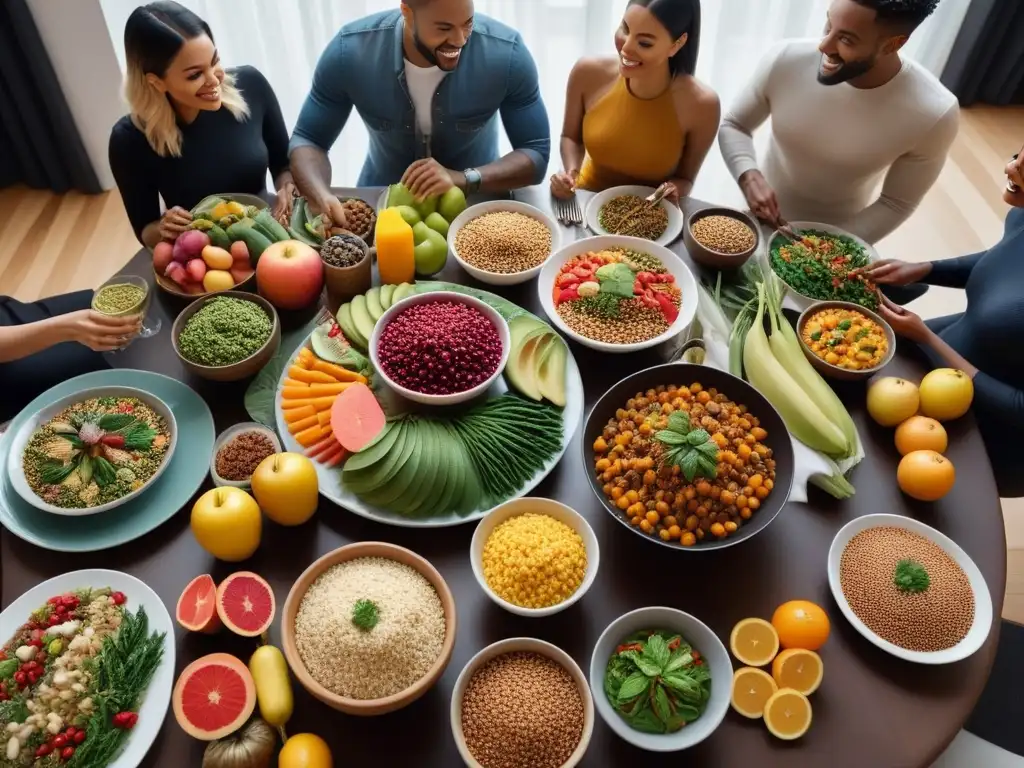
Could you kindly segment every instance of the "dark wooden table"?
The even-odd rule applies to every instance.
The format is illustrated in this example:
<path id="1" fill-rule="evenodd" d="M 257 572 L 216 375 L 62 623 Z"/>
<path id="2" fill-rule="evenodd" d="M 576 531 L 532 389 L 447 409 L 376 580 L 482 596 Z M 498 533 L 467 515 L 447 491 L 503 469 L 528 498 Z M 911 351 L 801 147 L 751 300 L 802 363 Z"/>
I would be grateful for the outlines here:
<path id="1" fill-rule="evenodd" d="M 770 617 L 778 603 L 791 599 L 810 599 L 824 606 L 832 619 L 833 633 L 823 651 L 825 681 L 812 698 L 815 722 L 807 736 L 792 745 L 775 740 L 760 722 L 747 721 L 730 712 L 716 734 L 683 756 L 641 753 L 618 738 L 598 719 L 584 766 L 677 766 L 683 762 L 708 768 L 830 766 L 911 768 L 930 765 L 959 731 L 985 684 L 995 654 L 1006 573 L 1006 548 L 999 499 L 979 433 L 969 417 L 951 425 L 949 456 L 957 468 L 957 486 L 941 503 L 916 505 L 900 494 L 896 482 L 897 455 L 890 430 L 879 429 L 866 417 L 863 387 L 841 390 L 859 428 L 868 455 L 852 474 L 857 496 L 841 503 L 812 488 L 809 504 L 790 503 L 767 530 L 742 545 L 711 553 L 672 551 L 626 533 L 600 506 L 584 478 L 578 435 L 564 458 L 535 494 L 565 501 L 588 518 L 600 540 L 602 565 L 596 582 L 583 601 L 555 617 L 533 620 L 507 614 L 488 600 L 473 578 L 467 554 L 474 526 L 420 531 L 374 524 L 325 501 L 313 521 L 295 530 L 267 524 L 259 552 L 244 566 L 268 577 L 281 604 L 297 575 L 318 556 L 352 541 L 384 540 L 408 547 L 428 558 L 446 578 L 458 603 L 460 626 L 453 657 L 440 683 L 415 705 L 386 717 L 358 719 L 328 709 L 297 688 L 296 710 L 288 732 L 315 732 L 330 742 L 337 766 L 387 766 L 453 768 L 461 763 L 449 728 L 449 704 L 454 681 L 470 656 L 491 642 L 514 636 L 534 636 L 562 646 L 587 672 L 593 645 L 606 624 L 624 612 L 647 605 L 670 605 L 697 615 L 725 639 L 736 620 L 749 616 Z M 924 667 L 897 660 L 871 645 L 844 620 L 829 592 L 826 573 L 827 550 L 838 528 L 859 515 L 881 512 L 906 514 L 936 527 L 957 541 L 982 569 L 993 598 L 994 627 L 986 645 L 971 658 L 948 667 Z M 210 572 L 219 580 L 235 568 L 215 561 L 197 545 L 188 527 L 190 507 L 142 539 L 109 551 L 78 555 L 50 554 L 1 531 L 2 606 L 41 581 L 72 569 L 99 567 L 122 569 L 149 583 L 172 611 L 180 591 L 197 573 Z M 218 385 L 188 377 L 171 350 L 170 325 L 180 307 L 164 298 L 153 303 L 165 326 L 157 337 L 135 343 L 115 360 L 116 365 L 162 372 L 186 382 L 207 399 L 220 430 L 247 418 L 242 401 L 246 384 Z M 672 346 L 628 356 L 599 354 L 573 344 L 572 349 L 583 375 L 588 409 L 615 380 L 673 356 Z M 199 766 L 204 745 L 185 736 L 170 714 L 144 765 L 179 768 Z M 177 630 L 178 671 L 202 653 L 232 651 L 247 659 L 253 645 L 225 636 L 192 636 Z M 541 315 L 535 283 L 495 291 Z M 924 372 L 919 362 L 900 352 L 888 372 L 915 378 Z M 545 190 L 524 190 L 515 197 L 548 210 L 551 202 Z M 150 274 L 148 252 L 140 252 L 124 271 Z M 473 283 L 451 259 L 441 279 Z M 375 204 L 378 189 L 354 192 Z M 702 207 L 698 201 L 688 201 L 684 208 Z"/>

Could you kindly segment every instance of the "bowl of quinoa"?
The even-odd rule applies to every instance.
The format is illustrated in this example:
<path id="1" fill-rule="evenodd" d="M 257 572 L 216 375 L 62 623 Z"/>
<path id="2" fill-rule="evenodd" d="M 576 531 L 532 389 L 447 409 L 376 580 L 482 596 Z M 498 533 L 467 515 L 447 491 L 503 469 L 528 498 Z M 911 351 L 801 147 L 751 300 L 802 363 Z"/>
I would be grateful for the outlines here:
<path id="1" fill-rule="evenodd" d="M 585 675 L 569 654 L 556 646 L 537 639 L 520 637 L 499 641 L 481 650 L 468 662 L 457 679 L 451 700 L 450 719 L 455 742 L 465 764 L 471 768 L 572 768 L 580 763 L 590 743 L 594 724 L 594 701 Z"/>
<path id="2" fill-rule="evenodd" d="M 523 497 L 506 502 L 496 507 L 482 519 L 475 530 L 470 549 L 470 559 L 474 575 L 488 597 L 508 612 L 529 617 L 548 616 L 564 610 L 582 598 L 595 580 L 599 564 L 599 545 L 593 530 L 581 514 L 558 501 L 537 497 Z"/>
<path id="3" fill-rule="evenodd" d="M 640 238 L 613 235 L 583 238 L 556 251 L 543 267 L 538 277 L 539 300 L 551 323 L 565 335 L 583 345 L 603 352 L 627 353 L 649 348 L 670 340 L 687 329 L 694 320 L 698 302 L 697 282 L 687 265 L 667 247 Z"/>
<path id="4" fill-rule="evenodd" d="M 211 460 L 211 478 L 216 486 L 250 487 L 252 475 L 263 459 L 281 451 L 281 444 L 275 432 L 262 424 L 255 422 L 245 422 L 228 427 L 216 440 Z"/>
<path id="5" fill-rule="evenodd" d="M 359 716 L 381 715 L 403 708 L 420 698 L 437 682 L 449 662 L 454 644 L 457 622 L 454 598 L 442 576 L 427 560 L 407 549 L 383 542 L 359 542 L 342 547 L 319 558 L 297 579 L 286 599 L 282 619 L 283 650 L 293 674 L 311 695 L 336 710 Z"/>
<path id="6" fill-rule="evenodd" d="M 837 532 L 828 555 L 828 583 L 840 610 L 853 627 L 877 647 L 901 659 L 922 664 L 945 664 L 959 661 L 975 653 L 984 643 L 992 625 L 993 607 L 987 584 L 973 560 L 951 539 L 935 529 L 911 518 L 888 514 L 872 514 L 854 519 Z"/>
<path id="7" fill-rule="evenodd" d="M 162 400 L 144 391 L 128 387 L 98 387 L 70 395 L 41 410 L 26 422 L 13 437 L 7 468 L 12 486 L 25 501 L 43 511 L 64 516 L 92 515 L 112 510 L 142 493 L 163 473 L 172 458 L 177 441 L 177 424 L 171 409 Z"/>

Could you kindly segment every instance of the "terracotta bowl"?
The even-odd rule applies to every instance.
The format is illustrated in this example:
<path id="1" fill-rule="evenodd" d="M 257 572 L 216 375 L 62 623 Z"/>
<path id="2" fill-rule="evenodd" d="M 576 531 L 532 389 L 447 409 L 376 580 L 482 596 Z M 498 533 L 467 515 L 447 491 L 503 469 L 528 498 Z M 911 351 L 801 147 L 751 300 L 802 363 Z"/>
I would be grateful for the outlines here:
<path id="1" fill-rule="evenodd" d="M 154 282 L 162 291 L 186 302 L 192 302 L 201 298 L 227 293 L 229 291 L 206 292 L 195 294 L 184 291 L 172 280 L 158 273 L 154 270 Z M 254 270 L 250 276 L 230 289 L 231 292 L 254 292 L 256 280 L 256 275 Z"/>
<path id="2" fill-rule="evenodd" d="M 286 599 L 282 615 L 282 628 L 283 650 L 292 672 L 304 688 L 315 698 L 333 708 L 347 714 L 362 716 L 374 716 L 386 714 L 408 706 L 426 693 L 439 679 L 449 663 L 454 646 L 457 624 L 455 601 L 443 577 L 426 559 L 407 549 L 384 542 L 360 542 L 347 545 L 326 554 L 309 566 L 294 583 Z M 312 583 L 327 569 L 342 562 L 367 557 L 386 558 L 409 566 L 421 574 L 435 589 L 440 599 L 445 616 L 446 628 L 445 637 L 439 657 L 424 677 L 408 688 L 385 698 L 362 700 L 337 695 L 319 684 L 307 670 L 299 654 L 295 638 L 295 620 L 302 600 Z"/>
<path id="3" fill-rule="evenodd" d="M 825 377 L 847 381 L 864 381 L 871 378 L 889 363 L 895 354 L 896 344 L 896 336 L 890 325 L 878 314 L 858 304 L 838 301 L 822 301 L 813 304 L 802 312 L 796 323 L 796 331 L 804 355 L 815 369 Z M 803 337 L 804 326 L 816 313 L 827 309 L 843 309 L 860 313 L 881 327 L 886 337 L 888 348 L 887 352 L 879 364 L 869 369 L 851 370 L 833 365 L 818 357 L 808 346 Z"/>
<path id="4" fill-rule="evenodd" d="M 199 297 L 179 313 L 172 327 L 172 344 L 175 352 L 184 367 L 195 375 L 208 380 L 224 382 L 238 381 L 255 375 L 276 355 L 281 343 L 281 325 L 277 312 L 268 301 L 259 295 L 235 291 L 228 291 Z M 183 357 L 178 346 L 178 339 L 188 319 L 209 301 L 219 297 L 230 297 L 252 302 L 261 307 L 271 319 L 272 323 L 271 335 L 265 344 L 251 356 L 231 365 L 221 366 L 207 366 L 194 363 Z"/>
<path id="5" fill-rule="evenodd" d="M 737 209 L 719 206 L 704 208 L 696 211 L 687 218 L 684 228 L 684 243 L 688 253 L 694 261 L 702 265 L 716 269 L 735 269 L 741 267 L 756 251 L 760 243 L 760 227 L 753 217 Z M 722 216 L 733 219 L 749 227 L 754 234 L 754 243 L 748 250 L 737 253 L 726 253 L 713 250 L 700 243 L 693 235 L 692 228 L 695 223 L 708 216 Z"/>

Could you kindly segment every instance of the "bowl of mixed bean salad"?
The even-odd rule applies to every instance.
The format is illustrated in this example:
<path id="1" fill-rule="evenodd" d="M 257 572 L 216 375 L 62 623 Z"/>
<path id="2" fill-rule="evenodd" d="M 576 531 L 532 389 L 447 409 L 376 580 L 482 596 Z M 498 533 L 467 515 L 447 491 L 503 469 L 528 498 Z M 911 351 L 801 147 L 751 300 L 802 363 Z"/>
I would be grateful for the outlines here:
<path id="1" fill-rule="evenodd" d="M 803 311 L 797 322 L 797 330 L 805 356 L 818 371 L 826 376 L 842 380 L 860 380 L 869 378 L 893 358 L 896 340 L 893 330 L 885 320 L 875 313 L 859 305 L 847 302 L 818 302 Z"/>
<path id="2" fill-rule="evenodd" d="M 787 286 L 793 300 L 802 311 L 817 301 L 846 301 L 875 311 L 879 303 L 877 286 L 857 271 L 880 258 L 873 247 L 859 237 L 837 227 L 820 223 L 797 221 L 789 225 L 801 237 L 796 242 L 777 230 L 772 236 L 768 248 L 768 259 L 772 270 Z"/>
<path id="3" fill-rule="evenodd" d="M 606 392 L 592 409 L 583 431 L 582 450 L 592 489 L 610 514 L 633 532 L 661 545 L 678 549 L 717 549 L 748 539 L 769 525 L 785 504 L 791 490 L 794 468 L 793 445 L 780 415 L 753 386 L 723 371 L 694 364 L 676 363 L 649 368 L 625 378 Z"/>

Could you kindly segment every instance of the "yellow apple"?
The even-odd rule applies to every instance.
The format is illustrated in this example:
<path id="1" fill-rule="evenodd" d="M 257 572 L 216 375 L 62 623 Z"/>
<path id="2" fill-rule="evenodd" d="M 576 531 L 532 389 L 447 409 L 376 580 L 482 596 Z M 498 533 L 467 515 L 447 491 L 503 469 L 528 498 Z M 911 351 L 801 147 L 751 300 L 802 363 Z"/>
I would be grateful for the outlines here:
<path id="1" fill-rule="evenodd" d="M 190 521 L 193 534 L 200 545 L 216 558 L 229 562 L 237 562 L 245 560 L 252 556 L 260 545 L 262 522 L 260 508 L 251 495 L 242 489 L 234 487 L 220 487 L 208 491 L 199 498 L 193 507 Z"/>
<path id="2" fill-rule="evenodd" d="M 296 526 L 305 523 L 316 511 L 318 503 L 318 480 L 315 466 L 311 460 L 301 454 L 285 452 L 269 456 L 263 460 L 252 475 L 251 486 L 257 501 L 268 518 L 281 525 Z"/>
<path id="3" fill-rule="evenodd" d="M 229 290 L 235 286 L 235 281 L 230 272 L 225 270 L 215 269 L 210 269 L 206 273 L 203 279 L 203 287 L 207 292 L 224 291 Z"/>

